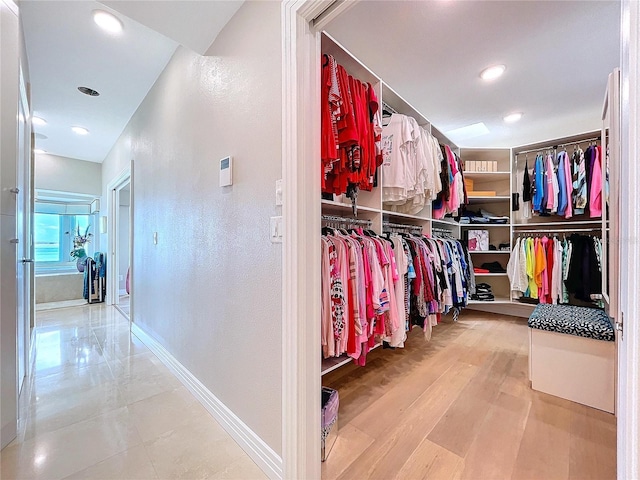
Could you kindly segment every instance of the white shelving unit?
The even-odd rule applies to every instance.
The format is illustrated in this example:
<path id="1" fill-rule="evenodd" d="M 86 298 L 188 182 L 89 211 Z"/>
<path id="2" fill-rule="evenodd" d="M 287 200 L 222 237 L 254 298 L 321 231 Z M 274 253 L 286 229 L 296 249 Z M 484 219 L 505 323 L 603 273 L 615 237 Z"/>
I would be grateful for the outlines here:
<path id="1" fill-rule="evenodd" d="M 370 70 L 328 34 L 324 33 L 321 40 L 321 52 L 333 55 L 337 62 L 345 68 L 349 74 L 362 81 L 370 83 L 374 87 L 380 105 L 384 102 L 399 113 L 411 116 L 417 120 L 418 124 L 430 131 L 440 143 L 447 144 L 458 154 L 460 149 L 441 132 L 431 124 L 425 116 L 405 100 L 379 77 Z M 382 187 L 374 187 L 371 192 L 359 191 L 357 201 L 357 218 L 371 220 L 371 229 L 382 234 L 384 222 L 420 226 L 424 234 L 431 234 L 432 223 L 441 228 L 445 226 L 457 238 L 461 237 L 458 223 L 452 219 L 436 220 L 432 218 L 431 201 L 427 203 L 421 211 L 415 214 L 409 214 L 392 211 L 382 203 Z M 343 196 L 339 196 L 332 200 L 321 200 L 321 210 L 323 215 L 333 215 L 348 218 L 354 218 L 351 200 Z M 352 358 L 345 356 L 322 359 L 322 376 L 351 362 Z M 378 186 L 382 183 L 378 177 Z M 379 168 L 378 175 L 383 174 Z"/>
<path id="2" fill-rule="evenodd" d="M 496 161 L 498 165 L 497 171 L 487 172 L 464 171 L 469 203 L 467 209 L 471 211 L 485 210 L 497 216 L 509 217 L 508 223 L 480 223 L 460 224 L 461 236 L 465 238 L 469 230 L 487 230 L 489 234 L 489 242 L 497 248 L 502 244 L 509 244 L 509 250 L 470 251 L 475 268 L 481 267 L 483 263 L 498 262 L 505 270 L 511 249 L 511 149 L 470 149 L 462 148 L 460 155 L 463 162 L 472 161 Z M 475 273 L 476 283 L 488 283 L 491 287 L 495 299 L 491 301 L 480 301 L 470 300 L 468 309 L 484 310 L 487 306 L 506 305 L 511 304 L 509 279 L 506 273 Z M 475 196 L 470 191 L 484 192 L 488 191 L 496 193 L 490 196 L 484 195 Z M 473 189 L 469 188 L 472 182 Z"/>

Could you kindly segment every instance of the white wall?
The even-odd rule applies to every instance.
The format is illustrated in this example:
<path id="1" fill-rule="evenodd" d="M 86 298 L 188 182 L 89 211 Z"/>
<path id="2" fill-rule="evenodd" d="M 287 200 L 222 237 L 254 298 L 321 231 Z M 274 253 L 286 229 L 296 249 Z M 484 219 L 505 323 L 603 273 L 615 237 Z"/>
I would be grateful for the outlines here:
<path id="1" fill-rule="evenodd" d="M 36 154 L 35 163 L 35 188 L 40 189 L 85 194 L 90 194 L 99 197 L 102 191 L 102 164 L 49 154 Z"/>
<path id="2" fill-rule="evenodd" d="M 281 450 L 281 245 L 269 242 L 269 217 L 281 214 L 275 204 L 275 181 L 281 177 L 281 69 L 280 2 L 245 2 L 216 40 L 204 58 L 184 48 L 178 49 L 103 164 L 103 198 L 107 198 L 106 185 L 134 160 L 133 198 L 134 242 L 132 290 L 135 302 L 132 320 L 157 340 L 279 455 Z M 218 160 L 227 155 L 234 155 L 234 186 L 218 188 Z M 153 245 L 153 232 L 158 232 L 158 245 Z"/>

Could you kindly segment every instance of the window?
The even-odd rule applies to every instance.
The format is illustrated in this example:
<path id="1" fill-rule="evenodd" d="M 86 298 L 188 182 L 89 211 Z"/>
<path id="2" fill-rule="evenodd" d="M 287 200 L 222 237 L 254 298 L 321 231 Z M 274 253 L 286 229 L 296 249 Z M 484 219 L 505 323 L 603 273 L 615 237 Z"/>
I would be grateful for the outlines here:
<path id="1" fill-rule="evenodd" d="M 85 233 L 87 227 L 91 222 L 91 215 L 81 215 L 46 213 L 34 213 L 34 245 L 36 266 L 37 270 L 65 267 L 73 267 L 75 261 L 70 254 L 73 249 L 73 239 L 79 227 L 81 234 Z M 93 255 L 92 244 L 88 243 L 85 247 L 89 256 Z"/>

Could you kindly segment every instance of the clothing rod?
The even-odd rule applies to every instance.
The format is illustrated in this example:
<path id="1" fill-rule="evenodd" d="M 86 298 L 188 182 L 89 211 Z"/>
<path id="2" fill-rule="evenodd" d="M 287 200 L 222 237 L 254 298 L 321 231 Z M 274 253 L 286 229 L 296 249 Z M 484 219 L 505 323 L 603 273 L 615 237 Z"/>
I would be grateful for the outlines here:
<path id="1" fill-rule="evenodd" d="M 392 113 L 396 114 L 400 113 L 399 112 L 384 101 L 382 101 L 383 110 L 386 110 Z"/>
<path id="2" fill-rule="evenodd" d="M 432 227 L 432 231 L 444 232 L 451 233 L 453 232 L 451 230 L 439 227 Z"/>
<path id="3" fill-rule="evenodd" d="M 332 222 L 348 224 L 365 224 L 369 225 L 373 222 L 371 220 L 363 219 L 359 219 L 343 217 L 327 215 L 322 215 L 320 220 L 327 222 Z"/>
<path id="4" fill-rule="evenodd" d="M 519 151 L 515 153 L 516 157 L 521 154 L 536 153 L 548 150 L 556 149 L 561 146 L 565 147 L 569 145 L 578 145 L 587 142 L 597 141 L 601 141 L 601 137 L 595 137 L 593 138 L 589 138 L 578 141 L 573 141 L 569 142 L 559 143 L 555 145 L 549 145 L 541 148 Z"/>
<path id="5" fill-rule="evenodd" d="M 547 233 L 563 233 L 586 232 L 596 232 L 601 231 L 601 229 L 595 228 L 577 228 L 575 229 L 552 229 L 530 230 L 518 230 L 513 232 L 517 235 L 528 233 L 544 234 Z"/>
<path id="6" fill-rule="evenodd" d="M 414 229 L 418 229 L 422 230 L 423 227 L 419 225 L 405 224 L 400 224 L 389 222 L 383 222 L 383 228 L 386 227 L 395 228 Z"/>

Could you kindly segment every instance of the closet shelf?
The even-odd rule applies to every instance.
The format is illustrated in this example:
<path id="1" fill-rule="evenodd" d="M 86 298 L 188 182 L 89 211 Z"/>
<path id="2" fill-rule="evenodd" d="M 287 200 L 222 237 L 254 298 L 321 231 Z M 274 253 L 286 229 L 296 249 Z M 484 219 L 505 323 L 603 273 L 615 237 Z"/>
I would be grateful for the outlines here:
<path id="1" fill-rule="evenodd" d="M 538 227 L 561 226 L 569 226 L 576 225 L 574 226 L 585 225 L 600 225 L 602 222 L 600 218 L 595 220 L 579 221 L 568 221 L 546 222 L 517 223 L 512 224 L 514 228 L 533 228 Z"/>
<path id="2" fill-rule="evenodd" d="M 497 195 L 495 196 L 468 196 L 469 204 L 482 203 L 497 203 L 506 201 L 510 201 L 511 197 L 503 195 Z"/>
<path id="3" fill-rule="evenodd" d="M 454 220 L 452 219 L 432 219 L 433 224 L 434 223 L 438 223 L 450 225 L 458 227 L 460 224 Z"/>
<path id="4" fill-rule="evenodd" d="M 494 172 L 463 172 L 465 178 L 472 178 L 484 181 L 485 180 L 509 179 L 511 174 L 509 171 L 496 171 Z"/>
<path id="5" fill-rule="evenodd" d="M 510 254 L 512 250 L 497 250 L 479 251 L 475 251 L 469 250 L 470 255 L 471 254 Z"/>
<path id="6" fill-rule="evenodd" d="M 382 212 L 384 216 L 388 216 L 390 218 L 397 217 L 395 218 L 402 219 L 411 219 L 420 221 L 424 222 L 428 222 L 432 220 L 429 218 L 419 216 L 410 214 L 406 214 L 402 213 L 383 210 Z"/>
<path id="7" fill-rule="evenodd" d="M 353 358 L 349 357 L 349 356 L 345 354 L 338 357 L 331 357 L 326 359 L 322 359 L 322 366 L 321 375 L 323 376 L 339 368 L 352 362 Z M 369 352 L 383 345 L 381 343 L 376 343 L 369 351 Z"/>
<path id="8" fill-rule="evenodd" d="M 506 297 L 497 297 L 492 301 L 468 300 L 468 304 L 471 305 L 478 305 L 483 304 L 488 305 L 495 304 L 502 305 L 506 304 L 510 304 L 512 303 L 510 299 Z"/>
<path id="9" fill-rule="evenodd" d="M 327 359 L 322 359 L 322 368 L 321 375 L 324 375 L 345 365 L 352 362 L 353 360 L 352 358 L 345 355 L 345 356 L 336 357 L 332 357 Z"/>
<path id="10" fill-rule="evenodd" d="M 352 212 L 352 205 L 350 204 L 335 201 L 327 200 L 321 200 L 322 209 L 328 211 L 340 211 L 341 213 L 348 212 Z M 358 205 L 357 209 L 358 211 L 379 213 L 381 209 Z"/>
<path id="11" fill-rule="evenodd" d="M 508 228 L 512 225 L 509 223 L 500 224 L 490 223 L 485 224 L 481 223 L 471 223 L 469 224 L 459 224 L 460 227 L 472 228 L 479 229 L 483 229 L 486 227 L 506 227 Z"/>

